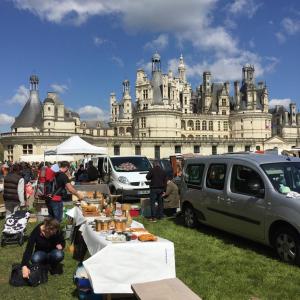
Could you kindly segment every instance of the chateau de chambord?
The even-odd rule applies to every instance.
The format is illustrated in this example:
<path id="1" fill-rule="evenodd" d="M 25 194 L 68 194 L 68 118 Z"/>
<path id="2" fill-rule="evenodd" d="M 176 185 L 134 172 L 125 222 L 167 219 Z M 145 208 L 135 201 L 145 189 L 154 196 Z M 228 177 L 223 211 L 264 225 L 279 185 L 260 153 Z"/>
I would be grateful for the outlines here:
<path id="1" fill-rule="evenodd" d="M 177 75 L 170 71 L 163 73 L 161 69 L 161 59 L 159 54 L 155 53 L 152 58 L 152 70 L 150 78 L 144 70 L 138 68 L 134 85 L 130 84 L 129 80 L 124 80 L 122 99 L 117 99 L 115 93 L 110 93 L 110 119 L 107 123 L 102 120 L 82 120 L 78 113 L 67 109 L 57 93 L 49 92 L 42 102 L 39 93 L 39 78 L 35 75 L 30 76 L 30 96 L 22 110 L 11 127 L 11 132 L 1 133 L 1 142 L 4 147 L 4 160 L 20 161 L 26 156 L 43 155 L 45 150 L 49 150 L 73 135 L 78 135 L 94 145 L 107 147 L 110 155 L 145 155 L 150 158 L 160 158 L 167 157 L 172 154 L 189 153 L 204 155 L 225 153 L 230 152 L 263 150 L 276 148 L 285 149 L 297 146 L 300 133 L 300 115 L 296 110 L 296 104 L 291 103 L 288 110 L 284 107 L 280 106 L 270 109 L 269 104 L 268 88 L 264 82 L 256 82 L 254 65 L 245 65 L 241 71 L 241 81 L 235 81 L 232 86 L 228 81 L 222 83 L 213 81 L 213 74 L 209 71 L 203 72 L 203 77 L 198 80 L 203 82 L 194 91 L 186 76 L 186 69 L 182 55 L 179 57 Z"/>

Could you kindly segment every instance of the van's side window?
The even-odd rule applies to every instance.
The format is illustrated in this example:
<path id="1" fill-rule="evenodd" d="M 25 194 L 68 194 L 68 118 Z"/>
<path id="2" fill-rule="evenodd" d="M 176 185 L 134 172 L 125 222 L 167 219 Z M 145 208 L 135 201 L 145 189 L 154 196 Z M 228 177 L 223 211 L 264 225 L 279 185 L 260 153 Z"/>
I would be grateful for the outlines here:
<path id="1" fill-rule="evenodd" d="M 245 166 L 239 165 L 234 165 L 232 170 L 231 181 L 231 191 L 234 193 L 242 194 L 252 196 L 258 196 L 257 191 L 252 191 L 250 187 L 249 188 L 249 183 L 254 180 L 259 184 L 259 189 L 264 189 L 264 185 L 262 180 L 260 176 L 257 172 L 250 168 Z M 261 197 L 263 197 L 263 195 L 259 195 Z"/>
<path id="2" fill-rule="evenodd" d="M 222 190 L 224 187 L 226 172 L 226 165 L 224 164 L 211 164 L 208 170 L 207 175 L 206 182 L 206 186 L 209 188 L 220 190 Z"/>
<path id="3" fill-rule="evenodd" d="M 204 164 L 192 164 L 187 166 L 186 171 L 185 177 L 185 181 L 188 187 L 198 189 L 203 187 L 201 186 L 204 168 Z"/>

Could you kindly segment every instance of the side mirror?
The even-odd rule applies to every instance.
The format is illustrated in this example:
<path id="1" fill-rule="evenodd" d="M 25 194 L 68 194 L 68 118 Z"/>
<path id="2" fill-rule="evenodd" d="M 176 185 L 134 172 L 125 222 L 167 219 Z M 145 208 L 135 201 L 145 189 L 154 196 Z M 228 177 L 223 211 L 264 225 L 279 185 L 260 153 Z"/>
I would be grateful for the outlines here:
<path id="1" fill-rule="evenodd" d="M 254 194 L 259 195 L 263 195 L 265 191 L 263 187 L 262 189 L 261 182 L 257 179 L 249 179 L 248 183 L 248 187 L 249 191 L 250 191 Z"/>

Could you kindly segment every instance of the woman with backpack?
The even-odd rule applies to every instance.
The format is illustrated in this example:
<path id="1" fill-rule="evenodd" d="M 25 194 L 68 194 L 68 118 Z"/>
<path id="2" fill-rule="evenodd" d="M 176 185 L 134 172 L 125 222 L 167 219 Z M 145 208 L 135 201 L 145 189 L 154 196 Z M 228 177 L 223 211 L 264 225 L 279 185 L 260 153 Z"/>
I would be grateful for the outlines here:
<path id="1" fill-rule="evenodd" d="M 29 237 L 25 252 L 24 251 L 22 262 L 22 272 L 23 278 L 29 278 L 30 273 L 29 264 L 30 266 L 30 261 L 35 264 L 49 265 L 49 269 L 51 274 L 62 274 L 62 264 L 58 264 L 64 259 L 64 254 L 63 249 L 65 246 L 65 241 L 61 232 L 60 231 L 60 226 L 59 222 L 55 219 L 51 218 L 46 218 L 43 223 L 36 226 Z"/>

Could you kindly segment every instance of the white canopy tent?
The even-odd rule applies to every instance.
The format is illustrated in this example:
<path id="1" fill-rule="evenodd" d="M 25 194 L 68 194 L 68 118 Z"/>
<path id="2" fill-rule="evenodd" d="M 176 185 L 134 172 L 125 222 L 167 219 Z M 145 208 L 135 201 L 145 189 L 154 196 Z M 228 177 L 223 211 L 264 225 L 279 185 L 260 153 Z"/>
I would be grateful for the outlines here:
<path id="1" fill-rule="evenodd" d="M 81 155 L 102 154 L 107 154 L 107 148 L 103 147 L 98 147 L 91 144 L 85 141 L 78 136 L 72 136 L 59 145 L 55 148 L 50 150 L 45 150 L 44 155 L 66 155 L 64 154 Z"/>
<path id="2" fill-rule="evenodd" d="M 52 163 L 59 161 L 67 160 L 68 161 L 75 161 L 75 160 L 74 156 L 70 155 L 63 155 L 47 156 L 46 159 L 44 155 L 21 155 L 20 160 L 20 162 L 41 162 L 45 160 Z"/>

